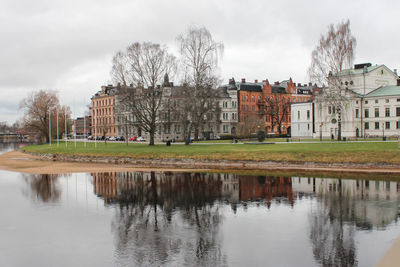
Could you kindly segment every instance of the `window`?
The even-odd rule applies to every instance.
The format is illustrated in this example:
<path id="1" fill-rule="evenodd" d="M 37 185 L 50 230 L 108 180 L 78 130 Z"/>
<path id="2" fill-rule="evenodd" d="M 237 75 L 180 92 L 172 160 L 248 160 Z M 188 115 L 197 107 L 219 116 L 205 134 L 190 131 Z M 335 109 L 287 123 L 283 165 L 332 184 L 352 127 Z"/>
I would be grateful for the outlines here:
<path id="1" fill-rule="evenodd" d="M 365 126 L 364 124 L 365 128 L 364 126 L 365 130 L 367 130 L 369 129 L 369 122 L 365 122 Z"/>
<path id="2" fill-rule="evenodd" d="M 237 119 L 236 116 L 237 118 L 236 113 L 232 113 L 232 120 L 236 120 Z"/>
<path id="3" fill-rule="evenodd" d="M 375 101 L 376 104 L 379 102 L 377 98 Z"/>
<path id="4" fill-rule="evenodd" d="M 223 132 L 226 133 L 228 132 L 228 125 L 223 125 Z"/>
<path id="5" fill-rule="evenodd" d="M 298 118 L 300 121 L 300 111 L 298 111 Z"/>
<path id="6" fill-rule="evenodd" d="M 335 114 L 336 112 L 336 107 L 334 105 L 332 108 L 332 113 Z"/>
<path id="7" fill-rule="evenodd" d="M 375 129 L 379 129 L 379 122 L 375 122 Z"/>
<path id="8" fill-rule="evenodd" d="M 237 106 L 237 105 L 236 101 L 232 101 L 232 108 L 236 108 Z"/>
<path id="9" fill-rule="evenodd" d="M 223 102 L 223 108 L 227 108 L 228 104 L 228 102 L 224 101 Z"/>
<path id="10" fill-rule="evenodd" d="M 255 111 L 255 106 L 253 104 L 251 107 L 252 112 L 253 111 Z"/>
<path id="11" fill-rule="evenodd" d="M 368 104 L 368 100 L 367 101 L 366 99 L 365 104 Z"/>
<path id="12" fill-rule="evenodd" d="M 390 129 L 390 122 L 385 122 L 385 127 L 386 129 Z"/>
<path id="13" fill-rule="evenodd" d="M 400 107 L 396 107 L 396 116 L 400 116 Z"/>
<path id="14" fill-rule="evenodd" d="M 379 117 L 379 108 L 375 108 L 374 112 L 375 110 L 375 117 Z"/>
<path id="15" fill-rule="evenodd" d="M 254 102 L 255 101 L 255 97 L 253 96 L 251 96 L 251 101 Z"/>
<path id="16" fill-rule="evenodd" d="M 356 104 L 358 104 L 358 101 L 356 101 Z"/>
<path id="17" fill-rule="evenodd" d="M 369 109 L 365 109 L 365 118 L 369 118 Z"/>
<path id="18" fill-rule="evenodd" d="M 390 117 L 390 108 L 385 108 L 385 117 Z"/>
<path id="19" fill-rule="evenodd" d="M 355 117 L 358 118 L 359 118 L 359 109 L 356 109 L 355 112 Z"/>
<path id="20" fill-rule="evenodd" d="M 389 103 L 389 99 L 386 99 L 386 103 Z"/>
<path id="21" fill-rule="evenodd" d="M 328 108 L 328 113 L 331 114 L 332 113 L 332 109 L 330 105 Z"/>
<path id="22" fill-rule="evenodd" d="M 398 121 L 396 121 L 396 128 L 399 129 L 400 129 L 400 122 Z"/>
<path id="23" fill-rule="evenodd" d="M 310 110 L 307 110 L 307 119 L 310 119 Z"/>
<path id="24" fill-rule="evenodd" d="M 400 98 L 397 98 L 397 102 L 400 102 Z"/>

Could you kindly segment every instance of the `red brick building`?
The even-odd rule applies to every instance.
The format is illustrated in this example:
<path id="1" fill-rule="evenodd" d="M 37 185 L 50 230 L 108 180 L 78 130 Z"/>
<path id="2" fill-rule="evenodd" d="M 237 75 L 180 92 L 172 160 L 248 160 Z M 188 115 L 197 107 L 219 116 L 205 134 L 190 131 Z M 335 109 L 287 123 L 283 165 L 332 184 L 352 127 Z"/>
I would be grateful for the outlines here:
<path id="1" fill-rule="evenodd" d="M 229 84 L 236 87 L 238 91 L 239 135 L 241 131 L 243 135 L 256 132 L 258 128 L 262 129 L 268 133 L 281 134 L 290 134 L 291 124 L 291 115 L 290 104 L 294 103 L 311 101 L 313 97 L 312 93 L 313 89 L 311 84 L 306 85 L 296 84 L 291 79 L 280 82 L 276 82 L 271 85 L 267 79 L 260 83 L 256 80 L 252 83 L 247 82 L 243 78 L 240 83 L 235 83 L 234 79 L 229 80 Z"/>

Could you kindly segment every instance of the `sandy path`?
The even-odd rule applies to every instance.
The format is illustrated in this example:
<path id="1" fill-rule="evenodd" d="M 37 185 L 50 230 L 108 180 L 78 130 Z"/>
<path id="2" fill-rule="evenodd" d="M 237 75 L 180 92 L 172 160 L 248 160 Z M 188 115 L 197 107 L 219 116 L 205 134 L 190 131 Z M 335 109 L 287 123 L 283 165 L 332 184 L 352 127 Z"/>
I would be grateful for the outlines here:
<path id="1" fill-rule="evenodd" d="M 71 162 L 49 161 L 40 160 L 39 157 L 31 155 L 18 151 L 12 151 L 0 155 L 0 169 L 17 172 L 37 174 L 49 174 L 66 173 L 89 172 L 104 172 L 121 171 L 125 172 L 130 171 L 136 171 L 149 170 L 149 168 L 141 167 L 137 167 L 128 164 L 124 165 L 97 163 L 83 163 Z M 173 169 L 161 168 L 160 171 L 184 171 L 181 169 Z"/>

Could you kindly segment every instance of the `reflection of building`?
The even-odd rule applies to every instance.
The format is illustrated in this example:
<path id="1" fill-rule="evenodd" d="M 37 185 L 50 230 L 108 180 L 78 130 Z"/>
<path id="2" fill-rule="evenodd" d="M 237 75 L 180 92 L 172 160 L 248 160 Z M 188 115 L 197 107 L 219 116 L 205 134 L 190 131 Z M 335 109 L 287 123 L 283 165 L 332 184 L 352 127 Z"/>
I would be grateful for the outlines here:
<path id="1" fill-rule="evenodd" d="M 240 192 L 240 200 L 243 201 L 266 199 L 268 207 L 272 199 L 275 198 L 281 198 L 279 197 L 287 198 L 290 204 L 293 205 L 294 203 L 294 197 L 292 189 L 292 179 L 289 177 L 277 177 L 255 176 L 240 176 L 239 180 Z"/>
<path id="2" fill-rule="evenodd" d="M 400 199 L 400 183 L 390 181 L 352 180 L 343 179 L 319 178 L 308 178 L 292 177 L 293 191 L 298 194 L 315 194 L 325 200 L 328 204 L 333 201 L 337 201 L 338 197 L 347 202 L 345 206 L 348 209 L 345 214 L 350 214 L 356 218 L 354 219 L 359 226 L 372 226 L 383 227 L 390 223 L 397 218 L 398 214 L 397 206 Z"/>
<path id="3" fill-rule="evenodd" d="M 107 172 L 103 173 L 92 173 L 93 179 L 94 193 L 98 196 L 102 197 L 103 198 L 105 203 L 110 203 L 114 202 L 114 201 L 117 196 L 117 177 L 115 172 Z"/>

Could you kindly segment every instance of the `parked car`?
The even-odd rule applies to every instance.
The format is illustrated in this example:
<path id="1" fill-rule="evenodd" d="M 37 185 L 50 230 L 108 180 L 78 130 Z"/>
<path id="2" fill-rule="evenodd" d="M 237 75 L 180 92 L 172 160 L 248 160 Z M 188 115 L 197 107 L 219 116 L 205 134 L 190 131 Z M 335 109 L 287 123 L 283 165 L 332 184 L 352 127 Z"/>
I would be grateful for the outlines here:
<path id="1" fill-rule="evenodd" d="M 130 138 L 129 137 L 129 141 L 137 141 L 137 137 L 135 136 Z"/>
<path id="2" fill-rule="evenodd" d="M 144 142 L 147 140 L 143 137 L 141 136 L 137 138 L 137 141 Z"/>
<path id="3" fill-rule="evenodd" d="M 118 137 L 117 136 L 116 141 L 125 141 L 125 138 L 122 136 Z"/>
<path id="4" fill-rule="evenodd" d="M 90 136 L 87 137 L 88 140 L 93 140 L 94 137 L 90 135 Z"/>
<path id="5" fill-rule="evenodd" d="M 109 141 L 116 141 L 116 137 L 115 136 L 111 136 L 110 138 L 109 136 Z"/>

